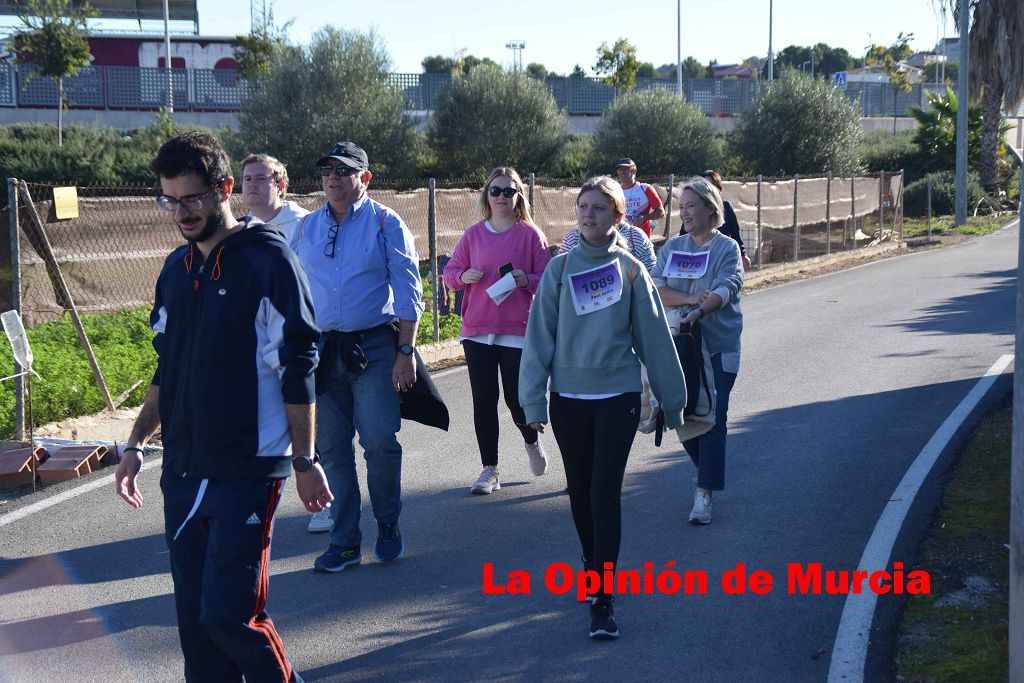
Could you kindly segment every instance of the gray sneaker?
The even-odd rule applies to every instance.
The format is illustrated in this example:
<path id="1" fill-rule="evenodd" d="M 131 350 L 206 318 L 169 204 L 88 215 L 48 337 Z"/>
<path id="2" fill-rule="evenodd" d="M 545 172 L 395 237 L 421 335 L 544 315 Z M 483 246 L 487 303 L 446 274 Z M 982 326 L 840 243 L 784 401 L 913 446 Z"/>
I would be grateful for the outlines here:
<path id="1" fill-rule="evenodd" d="M 498 480 L 498 471 L 496 466 L 484 466 L 483 470 L 471 489 L 471 494 L 484 495 L 489 494 L 493 491 L 500 490 L 501 486 Z"/>
<path id="2" fill-rule="evenodd" d="M 307 529 L 309 533 L 325 533 L 331 531 L 334 525 L 331 515 L 330 508 L 325 508 L 311 516 Z"/>
<path id="3" fill-rule="evenodd" d="M 714 492 L 706 493 L 700 490 L 696 490 L 694 497 L 694 504 L 689 515 L 689 522 L 693 524 L 707 524 L 711 521 L 712 503 Z"/>
<path id="4" fill-rule="evenodd" d="M 540 476 L 546 474 L 548 467 L 548 458 L 539 438 L 534 444 L 525 444 L 525 448 L 528 455 L 530 468 L 533 475 Z"/>

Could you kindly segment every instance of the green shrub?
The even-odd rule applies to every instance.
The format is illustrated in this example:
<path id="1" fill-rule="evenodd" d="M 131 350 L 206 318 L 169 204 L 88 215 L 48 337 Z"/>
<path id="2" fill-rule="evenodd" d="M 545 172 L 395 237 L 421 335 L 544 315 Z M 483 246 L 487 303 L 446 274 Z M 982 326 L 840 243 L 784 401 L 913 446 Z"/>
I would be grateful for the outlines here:
<path id="1" fill-rule="evenodd" d="M 933 173 L 908 184 L 904 191 L 904 211 L 906 215 L 918 217 L 927 215 L 927 190 L 928 178 L 932 178 L 931 204 L 932 203 L 932 216 L 953 215 L 955 210 L 955 173 L 947 171 Z M 972 212 L 985 195 L 977 174 L 971 171 L 968 175 L 968 214 Z"/>
<path id="2" fill-rule="evenodd" d="M 922 178 L 927 173 L 919 147 L 915 144 L 913 131 L 905 131 L 894 134 L 887 131 L 874 131 L 863 136 L 858 151 L 861 163 L 865 170 L 871 172 L 904 170 L 906 178 L 910 181 Z"/>
<path id="3" fill-rule="evenodd" d="M 591 172 L 608 173 L 617 158 L 632 157 L 642 174 L 696 174 L 713 165 L 714 137 L 707 119 L 695 104 L 687 102 L 673 93 L 658 88 L 631 92 L 617 99 L 607 110 L 598 127 L 595 142 L 595 154 L 591 168 Z"/>
<path id="4" fill-rule="evenodd" d="M 831 171 L 837 174 L 847 174 L 859 171 L 858 146 L 861 136 L 859 108 L 830 83 L 820 79 L 816 80 L 795 71 L 785 71 L 781 78 L 762 88 L 760 94 L 749 110 L 739 116 L 737 126 L 731 138 L 736 152 L 754 172 L 770 176 L 787 176 L 795 174 L 819 174 Z"/>
<path id="5" fill-rule="evenodd" d="M 582 178 L 588 175 L 595 153 L 595 138 L 591 135 L 573 135 L 567 137 L 565 143 L 552 166 L 549 173 L 556 178 Z"/>

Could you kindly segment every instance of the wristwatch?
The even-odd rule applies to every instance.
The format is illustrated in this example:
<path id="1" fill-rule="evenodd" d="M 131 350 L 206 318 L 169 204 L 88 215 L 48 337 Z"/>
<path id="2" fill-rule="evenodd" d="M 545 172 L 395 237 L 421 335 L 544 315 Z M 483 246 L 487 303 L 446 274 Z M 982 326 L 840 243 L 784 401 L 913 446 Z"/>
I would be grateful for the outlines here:
<path id="1" fill-rule="evenodd" d="M 312 457 L 304 455 L 292 456 L 292 465 L 294 470 L 300 473 L 308 471 L 312 468 L 314 461 Z"/>
<path id="2" fill-rule="evenodd" d="M 408 356 L 412 356 L 414 352 L 414 347 L 409 344 L 403 344 L 398 347 L 398 351 L 404 355 Z"/>

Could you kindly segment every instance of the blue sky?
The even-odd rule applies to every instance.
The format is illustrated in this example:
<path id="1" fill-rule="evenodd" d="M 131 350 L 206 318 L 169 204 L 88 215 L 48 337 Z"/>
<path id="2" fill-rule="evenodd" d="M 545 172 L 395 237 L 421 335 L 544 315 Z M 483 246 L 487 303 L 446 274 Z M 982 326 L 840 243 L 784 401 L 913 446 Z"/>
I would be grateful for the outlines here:
<path id="1" fill-rule="evenodd" d="M 385 42 L 397 72 L 419 72 L 422 57 L 435 54 L 451 56 L 460 50 L 510 66 L 513 54 L 504 46 L 512 39 L 524 40 L 523 63 L 539 62 L 556 73 L 567 73 L 578 63 L 590 72 L 598 45 L 624 37 L 637 47 L 639 59 L 656 66 L 676 60 L 676 0 L 567 2 L 531 0 L 477 3 L 446 0 L 319 0 L 303 2 L 279 0 L 272 6 L 278 24 L 294 19 L 289 35 L 294 42 L 303 43 L 319 28 L 328 23 L 345 29 L 376 30 Z M 916 34 L 911 44 L 915 50 L 931 49 L 942 34 L 942 24 L 933 0 L 860 0 L 855 2 L 828 0 L 774 0 L 773 48 L 777 51 L 790 44 L 807 45 L 824 42 L 862 55 L 869 41 L 889 45 L 900 32 Z M 682 0 L 682 55 L 695 57 L 703 63 L 715 58 L 721 64 L 738 62 L 751 55 L 767 55 L 769 0 L 719 0 L 715 3 Z M 250 24 L 250 0 L 198 0 L 201 34 L 221 36 L 248 32 Z M 146 29 L 162 31 L 162 22 L 148 22 Z M 946 35 L 956 34 L 952 20 L 947 18 Z"/>

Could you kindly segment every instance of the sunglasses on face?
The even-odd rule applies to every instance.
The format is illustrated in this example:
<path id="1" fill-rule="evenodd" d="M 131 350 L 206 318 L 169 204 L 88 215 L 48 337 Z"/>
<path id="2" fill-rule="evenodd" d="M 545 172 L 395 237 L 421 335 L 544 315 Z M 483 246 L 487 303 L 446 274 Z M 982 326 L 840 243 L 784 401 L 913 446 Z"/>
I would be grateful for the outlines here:
<path id="1" fill-rule="evenodd" d="M 340 164 L 338 165 L 325 164 L 318 167 L 321 177 L 328 177 L 333 174 L 340 177 L 348 177 L 361 171 L 357 169 Z"/>
<path id="2" fill-rule="evenodd" d="M 507 198 L 513 198 L 518 192 L 518 190 L 512 187 L 501 188 L 496 186 L 491 186 L 488 191 L 488 194 L 492 197 L 498 197 L 502 195 Z"/>
<path id="3" fill-rule="evenodd" d="M 167 212 L 172 213 L 176 212 L 179 206 L 183 206 L 190 212 L 200 211 L 203 207 L 203 199 L 219 189 L 215 187 L 210 189 L 205 193 L 177 198 L 164 195 L 158 196 L 156 200 L 159 208 Z"/>

